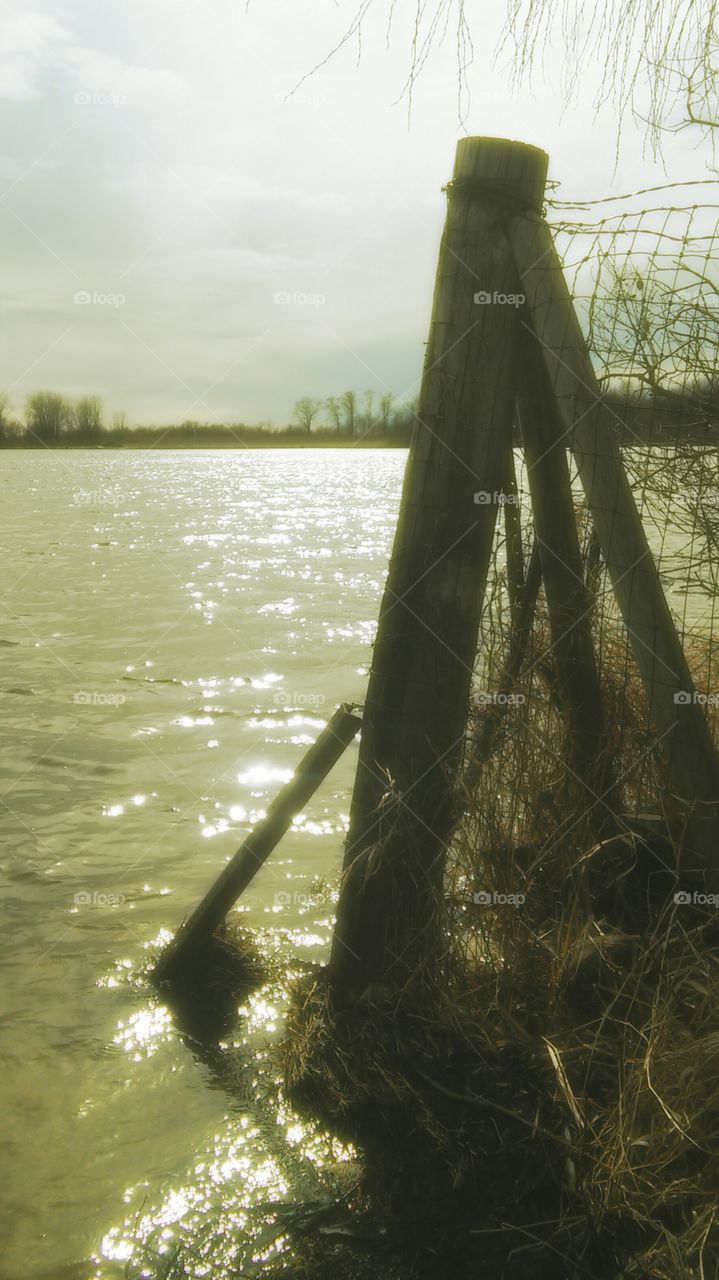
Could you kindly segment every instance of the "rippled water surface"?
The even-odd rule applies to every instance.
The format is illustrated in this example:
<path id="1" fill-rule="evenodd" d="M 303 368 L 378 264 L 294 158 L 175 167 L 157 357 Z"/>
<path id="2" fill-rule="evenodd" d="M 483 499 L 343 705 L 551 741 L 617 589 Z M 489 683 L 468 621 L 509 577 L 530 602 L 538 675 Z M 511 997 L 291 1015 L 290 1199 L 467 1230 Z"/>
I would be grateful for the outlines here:
<path id="1" fill-rule="evenodd" d="M 261 451 L 9 453 L 0 456 L 0 549 L 2 557 L 0 696 L 4 734 L 0 758 L 1 961 L 0 1074 L 3 1119 L 0 1218 L 2 1280 L 70 1280 L 252 1274 L 253 1260 L 276 1248 L 266 1206 L 313 1199 L 340 1177 L 348 1153 L 324 1136 L 308 1133 L 273 1097 L 273 1060 L 267 1045 L 281 1024 L 283 992 L 270 984 L 248 998 L 235 1040 L 218 1057 L 194 1051 L 139 975 L 150 943 L 177 925 L 214 879 L 340 700 L 363 700 L 371 643 L 398 507 L 405 453 L 398 451 Z M 295 963 L 327 956 L 333 903 L 317 878 L 337 874 L 357 751 L 354 745 L 322 786 L 242 900 L 248 924 L 263 931 L 265 945 Z M 679 620 L 706 623 L 707 599 L 681 592 L 672 599 Z M 682 542 L 653 533 L 655 549 L 682 555 Z"/>
<path id="2" fill-rule="evenodd" d="M 0 539 L 3 584 L 0 617 L 0 691 L 4 737 L 0 761 L 3 986 L 0 1055 L 3 1127 L 0 1276 L 5 1280 L 124 1275 L 133 1236 L 148 1237 L 157 1257 L 167 1255 L 176 1236 L 195 1230 L 215 1200 L 240 1223 L 258 1197 L 281 1199 L 306 1186 L 312 1165 L 339 1155 L 305 1145 L 290 1169 L 262 1141 L 262 1118 L 178 1040 L 168 1014 L 134 978 L 149 942 L 176 923 L 211 883 L 339 701 L 363 699 L 368 657 L 399 501 L 405 451 L 264 451 L 15 453 L 0 459 Z M 326 953 L 330 912 L 326 898 L 308 895 L 314 877 L 337 872 L 357 752 L 352 746 L 244 897 L 252 926 L 271 926 L 277 945 L 312 960 Z M 264 1041 L 278 1022 L 271 994 L 259 992 L 243 1024 L 255 1079 Z"/>

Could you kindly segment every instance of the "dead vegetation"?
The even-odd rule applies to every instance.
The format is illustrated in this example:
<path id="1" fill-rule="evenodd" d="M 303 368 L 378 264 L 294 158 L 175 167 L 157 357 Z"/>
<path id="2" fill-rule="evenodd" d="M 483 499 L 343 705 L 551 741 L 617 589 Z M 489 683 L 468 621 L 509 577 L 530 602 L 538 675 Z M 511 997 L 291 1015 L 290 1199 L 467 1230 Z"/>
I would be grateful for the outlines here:
<path id="1" fill-rule="evenodd" d="M 291 1005 L 281 1067 L 292 1104 L 359 1148 L 362 1158 L 361 1185 L 352 1205 L 354 1225 L 374 1242 L 375 1275 L 548 1279 L 706 1280 L 719 1266 L 719 1082 L 715 1073 L 719 1043 L 719 912 L 684 847 L 682 810 L 674 803 L 638 677 L 599 577 L 595 622 L 607 727 L 605 747 L 622 805 L 618 814 L 598 791 L 594 803 L 572 811 L 576 789 L 547 654 L 549 636 L 541 599 L 527 656 L 493 746 L 453 842 L 442 911 L 447 947 L 441 970 L 418 970 L 411 986 L 373 985 L 352 1008 L 335 1008 L 323 971 L 301 981 Z M 688 649 L 697 681 L 713 663 L 712 647 L 695 639 Z M 501 666 L 499 630 L 482 677 L 488 689 Z M 306 1243 L 302 1275 L 317 1275 Z M 480 730 L 486 707 L 475 714 L 474 731 Z"/>

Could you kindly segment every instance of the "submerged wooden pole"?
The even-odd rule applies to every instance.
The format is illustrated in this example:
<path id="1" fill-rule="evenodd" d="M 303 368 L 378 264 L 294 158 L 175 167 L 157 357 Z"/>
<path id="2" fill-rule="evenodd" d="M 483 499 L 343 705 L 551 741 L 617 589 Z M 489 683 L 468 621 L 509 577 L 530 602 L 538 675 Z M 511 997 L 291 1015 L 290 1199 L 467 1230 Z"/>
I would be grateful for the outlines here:
<path id="1" fill-rule="evenodd" d="M 509 236 L 527 301 L 530 324 L 544 361 L 569 445 L 573 450 L 583 487 L 661 743 L 666 756 L 674 791 L 690 812 L 686 841 L 705 868 L 719 868 L 719 762 L 701 706 L 695 702 L 694 686 L 623 465 L 611 414 L 603 400 L 548 225 L 540 217 L 523 214 L 510 221 Z"/>
<path id="2" fill-rule="evenodd" d="M 442 890 L 446 844 L 455 819 L 455 788 L 462 752 L 481 609 L 512 429 L 518 308 L 516 268 L 504 232 L 510 211 L 542 207 L 547 165 L 546 153 L 529 146 L 497 138 L 466 138 L 459 142 L 439 256 L 432 315 L 415 430 L 407 464 L 398 525 L 378 625 L 365 708 L 362 739 L 329 974 L 335 995 L 346 999 L 392 973 L 400 984 L 439 952 L 437 903 Z"/>
<path id="3" fill-rule="evenodd" d="M 344 703 L 337 710 L 303 758 L 292 780 L 283 787 L 269 806 L 266 818 L 258 824 L 223 870 L 193 913 L 181 926 L 176 936 L 163 953 L 153 973 L 156 982 L 169 981 L 186 969 L 203 945 L 223 920 L 241 892 L 246 888 L 291 824 L 293 818 L 316 790 L 358 732 L 362 720 Z"/>

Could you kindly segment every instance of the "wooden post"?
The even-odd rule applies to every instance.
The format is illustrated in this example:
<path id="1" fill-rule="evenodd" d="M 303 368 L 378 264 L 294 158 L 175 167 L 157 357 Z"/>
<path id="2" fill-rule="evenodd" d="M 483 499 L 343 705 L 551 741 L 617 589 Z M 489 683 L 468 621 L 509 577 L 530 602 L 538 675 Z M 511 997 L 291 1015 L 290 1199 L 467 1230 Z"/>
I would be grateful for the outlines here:
<path id="1" fill-rule="evenodd" d="M 505 545 L 507 584 L 512 624 L 516 624 L 521 600 L 524 580 L 524 564 L 519 496 L 512 447 L 507 450 L 507 472 L 504 487 L 506 501 L 504 507 Z"/>
<path id="2" fill-rule="evenodd" d="M 402 982 L 439 952 L 438 903 L 442 890 L 446 843 L 455 818 L 455 786 L 462 753 L 484 584 L 488 571 L 507 449 L 511 446 L 514 391 L 513 355 L 518 331 L 516 270 L 504 231 L 510 211 L 542 208 L 548 157 L 536 148 L 496 138 L 466 138 L 459 142 L 439 257 L 432 316 L 415 431 L 407 464 L 400 514 L 373 654 L 330 971 L 335 996 L 347 999 L 380 979 Z"/>
<path id="3" fill-rule="evenodd" d="M 292 780 L 283 787 L 269 806 L 266 817 L 247 838 L 163 953 L 153 973 L 155 982 L 169 981 L 186 969 L 204 944 L 223 920 L 241 892 L 246 888 L 289 827 L 293 819 L 327 775 L 359 730 L 361 721 L 347 704 L 343 704 L 337 710 L 303 758 Z"/>
<path id="4" fill-rule="evenodd" d="M 584 805 L 605 791 L 607 780 L 602 774 L 599 760 L 603 735 L 603 705 L 592 637 L 590 600 L 585 585 L 566 450 L 558 414 L 535 337 L 523 328 L 520 340 L 523 372 L 517 399 L 534 521 L 539 546 L 549 617 L 553 656 L 560 697 L 568 727 L 566 764 L 578 781 L 591 791 L 580 798 Z M 569 789 L 579 799 L 582 787 Z M 601 802 L 606 811 L 613 798 Z"/>
<path id="5" fill-rule="evenodd" d="M 694 701 L 694 686 L 622 462 L 611 411 L 604 404 L 548 225 L 540 218 L 523 213 L 510 221 L 509 235 L 527 302 L 531 327 L 541 351 L 568 441 L 572 448 L 603 553 L 667 761 L 676 794 L 691 811 L 686 842 L 705 868 L 719 868 L 719 763 L 701 706 Z"/>
<path id="6" fill-rule="evenodd" d="M 512 694 L 520 675 L 526 658 L 532 631 L 532 625 L 542 573 L 539 543 L 535 536 L 522 589 L 517 603 L 516 616 L 513 622 L 509 646 L 498 685 L 498 692 L 504 695 Z M 506 698 L 493 702 L 487 707 L 480 727 L 470 745 L 462 780 L 462 787 L 465 800 L 470 804 L 481 775 L 481 771 L 493 752 L 499 731 L 508 711 L 509 704 Z"/>

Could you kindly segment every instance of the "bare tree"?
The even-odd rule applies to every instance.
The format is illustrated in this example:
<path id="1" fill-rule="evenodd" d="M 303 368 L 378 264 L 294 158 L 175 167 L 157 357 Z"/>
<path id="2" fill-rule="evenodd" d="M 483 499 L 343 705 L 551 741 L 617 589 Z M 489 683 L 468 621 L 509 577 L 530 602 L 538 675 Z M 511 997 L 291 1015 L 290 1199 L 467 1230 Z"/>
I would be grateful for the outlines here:
<path id="1" fill-rule="evenodd" d="M 294 409 L 294 413 L 298 423 L 301 427 L 309 433 L 313 422 L 322 407 L 322 400 L 310 397 L 303 397 L 295 403 Z"/>
<path id="2" fill-rule="evenodd" d="M 675 74 L 677 66 L 694 69 L 694 74 L 709 82 L 715 80 L 716 29 L 717 13 L 715 0 L 665 0 L 650 6 L 642 0 L 611 0 L 588 11 L 581 0 L 510 0 L 503 43 L 512 42 L 515 82 L 525 79 L 539 66 L 559 26 L 564 47 L 564 101 L 568 104 L 594 64 L 601 68 L 601 83 L 593 104 L 597 108 L 610 103 L 615 109 L 620 127 L 628 110 L 646 126 L 655 150 L 660 149 L 660 133 L 682 102 L 682 91 Z"/>
<path id="3" fill-rule="evenodd" d="M 325 399 L 325 407 L 330 419 L 331 425 L 339 432 L 341 429 L 341 407 L 339 402 L 336 397 L 332 396 Z"/>
<path id="4" fill-rule="evenodd" d="M 6 441 L 10 435 L 9 396 L 5 393 L 0 393 L 0 443 Z"/>
<path id="5" fill-rule="evenodd" d="M 671 90 L 671 99 L 676 105 L 676 119 L 652 120 L 651 125 L 656 135 L 662 132 L 677 134 L 688 129 L 698 130 L 710 143 L 712 158 L 711 168 L 716 169 L 716 141 L 719 129 L 719 38 L 713 26 L 707 33 L 707 45 L 702 57 L 669 56 L 664 54 L 661 62 L 648 64 L 653 76 L 667 83 Z"/>
<path id="6" fill-rule="evenodd" d="M 98 397 L 88 396 L 78 400 L 73 409 L 73 424 L 77 432 L 83 436 L 92 439 L 97 437 L 104 429 L 102 400 Z"/>
<path id="7" fill-rule="evenodd" d="M 356 393 L 352 390 L 347 390 L 340 398 L 340 405 L 344 409 L 346 417 L 345 423 L 348 434 L 354 435 L 357 403 L 357 398 Z"/>
<path id="8" fill-rule="evenodd" d="M 561 92 L 566 107 L 573 100 L 577 90 L 597 66 L 602 74 L 594 103 L 595 108 L 611 104 L 616 112 L 619 134 L 627 111 L 645 125 L 656 152 L 661 150 L 661 135 L 684 99 L 688 122 L 716 128 L 715 102 L 717 37 L 717 0 L 662 0 L 654 5 L 642 0 L 608 0 L 590 7 L 582 0 L 506 0 L 504 26 L 493 61 L 510 52 L 512 84 L 517 89 L 543 67 L 547 50 L 563 46 L 564 54 Z M 465 0 L 416 0 L 404 93 L 411 104 L 414 87 L 434 48 L 443 42 L 449 30 L 456 48 L 458 109 L 462 120 L 467 116 L 471 100 L 468 73 L 474 59 L 474 39 L 481 41 L 484 33 L 482 8 Z M 362 27 L 376 0 L 359 0 L 355 15 L 340 41 L 329 52 L 322 63 L 354 38 L 360 48 Z M 393 0 L 384 0 L 389 36 L 397 5 Z"/>
<path id="9" fill-rule="evenodd" d="M 395 423 L 401 429 L 407 431 L 413 429 L 417 420 L 417 413 L 419 406 L 419 397 L 415 396 L 401 403 L 395 411 Z"/>
<path id="10" fill-rule="evenodd" d="M 380 398 L 380 422 L 382 431 L 386 433 L 389 429 L 389 421 L 395 397 L 393 392 L 388 392 Z"/>
<path id="11" fill-rule="evenodd" d="M 113 414 L 112 425 L 113 431 L 122 431 L 126 430 L 128 425 L 127 416 L 124 411 L 119 411 Z"/>
<path id="12" fill-rule="evenodd" d="M 627 257 L 614 261 L 610 250 L 601 262 L 599 285 L 591 301 L 589 343 L 599 362 L 605 386 L 618 383 L 656 408 L 660 407 L 670 422 L 674 419 L 676 428 L 710 429 L 710 418 L 716 414 L 716 389 L 719 379 L 719 285 L 706 270 L 697 270 L 690 261 L 678 261 L 669 272 L 662 258 L 651 258 L 641 263 L 641 272 Z"/>
<path id="13" fill-rule="evenodd" d="M 374 423 L 373 410 L 375 393 L 371 388 L 364 392 L 365 408 L 364 423 L 366 432 L 371 431 Z"/>
<path id="14" fill-rule="evenodd" d="M 659 281 L 624 264 L 608 261 L 606 268 L 605 290 L 592 301 L 592 331 L 593 348 L 603 356 L 604 380 L 617 379 L 628 385 L 637 385 L 640 392 L 648 392 L 655 397 L 660 392 L 667 373 L 666 365 L 670 335 L 667 325 L 666 303 L 672 301 L 665 294 Z"/>
<path id="15" fill-rule="evenodd" d="M 47 391 L 40 391 L 29 396 L 26 403 L 27 431 L 41 443 L 50 444 L 56 442 L 72 421 L 72 411 L 70 406 L 62 395 Z"/>

